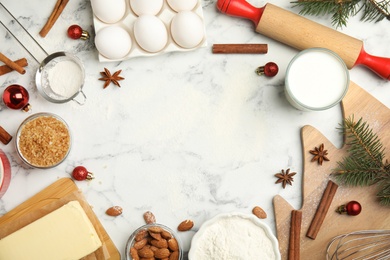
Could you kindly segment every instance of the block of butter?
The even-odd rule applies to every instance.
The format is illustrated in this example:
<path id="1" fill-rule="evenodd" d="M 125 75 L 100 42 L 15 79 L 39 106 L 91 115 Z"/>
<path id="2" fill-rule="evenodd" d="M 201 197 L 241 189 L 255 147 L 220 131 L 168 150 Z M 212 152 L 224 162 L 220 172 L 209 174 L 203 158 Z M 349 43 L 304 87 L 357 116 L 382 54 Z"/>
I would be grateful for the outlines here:
<path id="1" fill-rule="evenodd" d="M 77 260 L 97 250 L 102 244 L 93 225 L 78 201 L 71 201 L 58 209 L 50 213 L 22 228 L 0 240 L 0 260 Z"/>

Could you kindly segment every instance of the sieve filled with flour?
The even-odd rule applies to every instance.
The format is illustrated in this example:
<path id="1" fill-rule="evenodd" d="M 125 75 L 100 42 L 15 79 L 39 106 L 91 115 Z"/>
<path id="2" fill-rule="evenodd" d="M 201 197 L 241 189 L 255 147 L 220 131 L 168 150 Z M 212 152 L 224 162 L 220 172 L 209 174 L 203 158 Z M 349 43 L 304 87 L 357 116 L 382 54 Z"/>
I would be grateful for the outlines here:
<path id="1" fill-rule="evenodd" d="M 56 52 L 46 57 L 41 63 L 36 74 L 36 83 L 38 91 L 47 100 L 54 103 L 64 103 L 72 100 L 82 105 L 86 102 L 86 97 L 82 90 L 84 84 L 85 76 L 84 66 L 78 57 L 70 53 L 64 52 Z M 80 94 L 82 95 L 79 101 L 76 97 Z"/>

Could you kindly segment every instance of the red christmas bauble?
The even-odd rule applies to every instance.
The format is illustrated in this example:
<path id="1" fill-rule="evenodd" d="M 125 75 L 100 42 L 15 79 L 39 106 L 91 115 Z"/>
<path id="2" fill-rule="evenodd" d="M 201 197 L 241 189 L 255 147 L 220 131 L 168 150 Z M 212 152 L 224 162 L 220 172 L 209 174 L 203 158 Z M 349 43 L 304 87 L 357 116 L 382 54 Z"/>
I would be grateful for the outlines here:
<path id="1" fill-rule="evenodd" d="M 81 166 L 78 166 L 73 170 L 72 175 L 75 180 L 82 181 L 88 179 L 86 180 L 90 180 L 94 178 L 93 174 L 89 172 L 88 171 L 85 167 Z"/>
<path id="2" fill-rule="evenodd" d="M 351 201 L 346 204 L 342 205 L 339 208 L 338 206 L 337 212 L 341 214 L 347 214 L 353 216 L 359 215 L 362 209 L 362 207 L 360 203 L 356 201 Z"/>
<path id="3" fill-rule="evenodd" d="M 19 85 L 16 84 L 8 86 L 4 91 L 3 94 L 3 101 L 4 103 L 8 108 L 17 110 L 22 109 L 27 112 L 30 108 L 30 106 L 28 102 L 29 100 L 29 94 L 27 90 L 23 87 Z"/>
<path id="4" fill-rule="evenodd" d="M 81 28 L 79 25 L 72 25 L 68 28 L 67 32 L 68 36 L 73 39 L 80 39 L 85 40 L 89 39 L 89 33 Z"/>
<path id="5" fill-rule="evenodd" d="M 269 62 L 262 66 L 258 67 L 255 72 L 259 75 L 264 75 L 268 77 L 273 77 L 278 74 L 279 69 L 277 64 L 273 62 Z"/>
<path id="6" fill-rule="evenodd" d="M 264 74 L 269 77 L 271 77 L 275 76 L 278 72 L 279 69 L 277 64 L 273 62 L 268 62 L 264 67 Z"/>
<path id="7" fill-rule="evenodd" d="M 79 39 L 81 36 L 83 31 L 81 27 L 78 25 L 73 25 L 69 27 L 67 32 L 69 37 L 73 39 Z"/>
<path id="8" fill-rule="evenodd" d="M 359 202 L 355 201 L 349 201 L 351 202 L 347 203 L 345 207 L 346 207 L 346 211 L 348 215 L 356 216 L 356 215 L 360 214 L 360 213 L 362 209 L 362 208 Z"/>

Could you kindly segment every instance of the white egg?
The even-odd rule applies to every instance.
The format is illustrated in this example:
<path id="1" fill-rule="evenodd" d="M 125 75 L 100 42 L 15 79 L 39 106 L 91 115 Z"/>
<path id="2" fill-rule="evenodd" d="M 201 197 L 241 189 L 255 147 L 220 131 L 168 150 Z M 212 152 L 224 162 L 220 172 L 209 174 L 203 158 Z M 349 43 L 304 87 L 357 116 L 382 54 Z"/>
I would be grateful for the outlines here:
<path id="1" fill-rule="evenodd" d="M 93 12 L 98 19 L 105 23 L 109 23 L 110 24 L 115 23 L 122 19 L 126 11 L 126 4 L 125 0 L 91 0 L 91 4 Z"/>
<path id="2" fill-rule="evenodd" d="M 140 15 L 134 23 L 134 35 L 136 40 L 140 47 L 148 52 L 154 53 L 162 50 L 166 46 L 168 39 L 168 34 L 167 29 L 164 23 L 160 19 L 155 16 L 151 15 Z"/>
<path id="3" fill-rule="evenodd" d="M 169 5 L 173 10 L 177 12 L 184 11 L 189 11 L 193 9 L 196 5 L 198 1 L 199 0 L 167 0 L 167 1 Z"/>
<path id="4" fill-rule="evenodd" d="M 190 49 L 195 47 L 201 43 L 204 37 L 204 27 L 202 19 L 195 13 L 190 11 L 182 11 L 174 16 L 171 22 L 171 34 L 175 42 L 180 46 L 184 48 Z"/>
<path id="5" fill-rule="evenodd" d="M 132 45 L 132 41 L 130 35 L 126 30 L 119 26 L 108 26 L 98 31 L 95 37 L 95 45 L 100 54 L 109 59 L 115 60 L 116 59 L 120 59 L 124 57 L 128 54 L 131 49 Z"/>
<path id="6" fill-rule="evenodd" d="M 138 16 L 147 14 L 151 15 L 155 15 L 159 13 L 162 8 L 163 4 L 163 0 L 130 0 L 130 4 L 131 8 L 135 14 L 139 15 Z"/>

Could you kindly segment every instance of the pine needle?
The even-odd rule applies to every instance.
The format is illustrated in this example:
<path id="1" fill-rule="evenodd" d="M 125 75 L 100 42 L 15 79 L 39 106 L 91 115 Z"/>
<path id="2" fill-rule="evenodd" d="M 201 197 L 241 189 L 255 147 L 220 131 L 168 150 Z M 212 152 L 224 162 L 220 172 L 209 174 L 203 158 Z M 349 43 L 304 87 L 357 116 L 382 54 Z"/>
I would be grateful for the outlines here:
<path id="1" fill-rule="evenodd" d="M 348 153 L 348 157 L 343 158 L 342 162 L 338 162 L 338 168 L 334 169 L 337 176 L 337 180 L 342 183 L 349 186 L 369 186 L 375 184 L 377 184 L 380 190 L 377 195 L 381 203 L 385 205 L 390 205 L 390 166 L 387 161 L 383 162 L 385 155 L 385 150 L 378 136 L 373 131 L 366 122 L 363 122 L 362 118 L 355 122 L 353 115 L 349 119 L 345 119 L 340 130 L 345 136 L 346 144 Z"/>
<path id="2" fill-rule="evenodd" d="M 296 1 L 292 1 L 293 7 L 301 7 L 299 14 L 304 15 L 322 16 L 327 15 L 331 15 L 332 26 L 339 28 L 346 26 L 349 18 L 356 15 L 360 12 L 363 12 L 361 20 L 365 22 L 378 22 L 386 18 L 390 20 L 390 0 L 321 0 L 300 0 Z"/>

